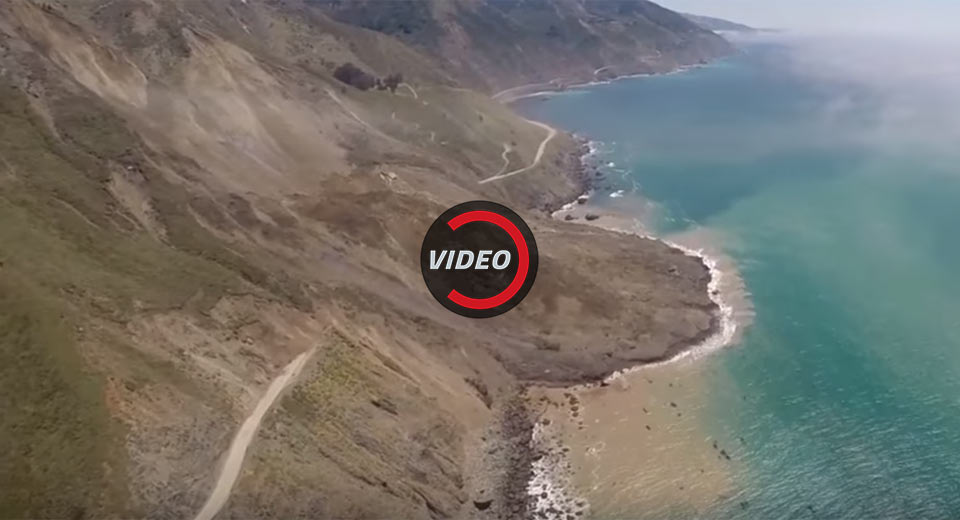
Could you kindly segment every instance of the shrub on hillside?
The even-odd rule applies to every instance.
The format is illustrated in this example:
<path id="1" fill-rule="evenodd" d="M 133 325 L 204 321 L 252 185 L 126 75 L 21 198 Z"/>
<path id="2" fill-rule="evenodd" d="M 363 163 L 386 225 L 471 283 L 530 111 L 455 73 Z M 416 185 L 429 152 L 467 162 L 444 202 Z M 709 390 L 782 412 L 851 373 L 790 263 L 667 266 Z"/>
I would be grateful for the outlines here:
<path id="1" fill-rule="evenodd" d="M 403 81 L 403 77 L 401 73 L 395 73 L 389 75 L 384 78 L 383 83 L 384 87 L 388 89 L 392 92 L 395 92 L 398 87 Z"/>
<path id="2" fill-rule="evenodd" d="M 368 90 L 376 86 L 379 80 L 372 75 L 364 71 L 350 62 L 346 62 L 335 69 L 334 73 L 334 77 L 338 80 L 346 84 L 362 90 Z"/>

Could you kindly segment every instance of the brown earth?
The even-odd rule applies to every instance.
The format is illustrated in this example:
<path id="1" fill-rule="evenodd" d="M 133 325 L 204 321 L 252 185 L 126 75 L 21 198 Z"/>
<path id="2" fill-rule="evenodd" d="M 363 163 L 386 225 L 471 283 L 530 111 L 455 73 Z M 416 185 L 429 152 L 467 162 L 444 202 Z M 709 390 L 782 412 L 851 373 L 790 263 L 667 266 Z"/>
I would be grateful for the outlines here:
<path id="1" fill-rule="evenodd" d="M 714 324 L 704 265 L 660 243 L 550 219 L 543 211 L 575 197 L 585 186 L 578 159 L 580 144 L 564 133 L 551 141 L 538 168 L 483 186 L 477 182 L 501 170 L 505 142 L 517 166 L 531 162 L 544 133 L 487 96 L 456 86 L 472 77 L 403 40 L 331 19 L 310 1 L 100 0 L 41 2 L 14 0 L 0 3 L 0 383 L 0 517 L 189 517 L 202 506 L 231 437 L 274 375 L 299 353 L 318 348 L 296 384 L 267 416 L 222 517 L 433 518 L 475 515 L 474 499 L 485 492 L 502 502 L 505 474 L 523 469 L 522 460 L 500 464 L 483 452 L 501 439 L 489 427 L 522 444 L 523 425 L 499 426 L 518 414 L 510 404 L 524 382 L 573 383 L 669 354 L 706 335 Z M 437 305 L 423 285 L 418 266 L 420 242 L 427 227 L 447 206 L 474 198 L 498 201 L 517 209 L 534 229 L 542 253 L 537 283 L 521 306 L 499 318 L 469 321 Z M 333 80 L 332 69 L 349 60 L 382 77 L 399 70 L 416 91 L 357 91 Z M 504 68 L 499 85 L 520 73 Z"/>

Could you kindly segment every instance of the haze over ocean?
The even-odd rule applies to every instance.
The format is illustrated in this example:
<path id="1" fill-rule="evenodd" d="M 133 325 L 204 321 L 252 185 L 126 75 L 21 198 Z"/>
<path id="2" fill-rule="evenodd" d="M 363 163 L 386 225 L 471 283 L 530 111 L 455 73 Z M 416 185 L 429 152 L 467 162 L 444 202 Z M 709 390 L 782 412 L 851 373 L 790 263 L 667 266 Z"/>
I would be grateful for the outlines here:
<path id="1" fill-rule="evenodd" d="M 960 154 L 955 152 L 960 118 L 951 94 L 957 72 L 950 60 L 915 60 L 913 66 L 873 65 L 854 58 L 880 52 L 884 44 L 852 43 L 841 51 L 827 43 L 788 38 L 746 42 L 743 54 L 704 68 L 666 76 L 629 79 L 521 101 L 517 108 L 531 117 L 603 142 L 603 160 L 610 163 L 606 190 L 593 198 L 602 204 L 615 189 L 633 190 L 657 205 L 651 226 L 662 235 L 702 226 L 717 232 L 751 293 L 757 316 L 739 344 L 705 359 L 710 399 L 699 412 L 709 431 L 737 441 L 737 495 L 719 498 L 709 518 L 960 519 L 960 234 Z"/>

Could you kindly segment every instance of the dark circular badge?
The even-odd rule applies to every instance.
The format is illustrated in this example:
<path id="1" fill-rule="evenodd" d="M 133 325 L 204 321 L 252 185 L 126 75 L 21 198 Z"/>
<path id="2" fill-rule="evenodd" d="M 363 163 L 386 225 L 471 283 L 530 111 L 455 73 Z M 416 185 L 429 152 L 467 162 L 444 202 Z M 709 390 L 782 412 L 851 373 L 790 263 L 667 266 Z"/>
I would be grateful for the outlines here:
<path id="1" fill-rule="evenodd" d="M 532 231 L 517 214 L 505 206 L 487 201 L 473 201 L 460 204 L 447 210 L 436 219 L 427 232 L 422 245 L 420 258 L 422 275 L 429 290 L 441 305 L 460 315 L 473 318 L 488 318 L 507 312 L 522 301 L 534 283 L 538 267 L 538 250 Z"/>

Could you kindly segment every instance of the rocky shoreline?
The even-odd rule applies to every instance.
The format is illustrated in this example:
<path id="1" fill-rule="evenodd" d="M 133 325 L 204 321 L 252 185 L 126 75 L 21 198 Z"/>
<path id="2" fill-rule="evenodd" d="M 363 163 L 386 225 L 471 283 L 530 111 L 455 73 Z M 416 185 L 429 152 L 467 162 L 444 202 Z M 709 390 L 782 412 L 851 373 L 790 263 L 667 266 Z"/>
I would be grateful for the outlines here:
<path id="1" fill-rule="evenodd" d="M 584 517 L 590 505 L 584 500 L 571 494 L 565 485 L 570 473 L 566 455 L 570 451 L 548 430 L 549 420 L 539 417 L 544 413 L 537 407 L 555 404 L 532 400 L 527 396 L 531 385 L 540 384 L 555 387 L 556 383 L 548 381 L 539 382 L 533 381 L 523 385 L 502 409 L 497 431 L 486 440 L 486 450 L 500 453 L 499 470 L 503 472 L 500 482 L 492 485 L 493 492 L 474 501 L 477 512 L 490 510 L 487 518 L 546 520 L 575 520 Z M 700 253 L 653 237 L 644 237 L 662 242 L 686 255 L 698 257 L 711 277 L 708 287 L 711 317 L 710 326 L 696 335 L 667 347 L 663 353 L 598 377 L 586 374 L 562 386 L 571 390 L 590 386 L 605 386 L 621 373 L 654 364 L 669 362 L 726 333 L 725 309 L 717 300 L 717 271 L 710 261 Z M 599 168 L 590 162 L 596 151 L 594 143 L 576 135 L 579 146 L 576 153 L 579 165 L 571 175 L 579 185 L 582 193 L 572 200 L 560 200 L 544 205 L 541 209 L 559 220 L 564 220 L 561 210 L 584 204 L 603 178 Z M 568 406 L 573 418 L 578 416 L 578 403 L 574 394 L 569 392 L 569 403 L 560 403 Z M 611 230 L 596 218 L 584 218 L 583 224 Z"/>
<path id="2" fill-rule="evenodd" d="M 550 420 L 541 418 L 539 407 L 553 405 L 528 398 L 529 384 L 520 389 L 501 413 L 499 423 L 499 434 L 487 440 L 486 449 L 501 453 L 503 477 L 496 490 L 488 496 L 475 499 L 474 504 L 478 510 L 490 509 L 494 515 L 486 518 L 545 520 L 575 520 L 583 517 L 590 505 L 583 499 L 572 494 L 565 482 L 570 478 L 570 468 L 567 456 L 569 450 L 549 428 Z M 623 372 L 674 360 L 696 347 L 723 333 L 723 322 L 719 306 L 715 311 L 710 329 L 694 338 L 671 346 L 665 355 L 653 358 L 600 378 L 587 378 L 564 387 L 572 390 L 593 386 L 606 386 Z M 573 419 L 579 417 L 579 404 L 574 393 L 568 393 L 569 402 L 560 404 L 567 407 Z"/>
<path id="3" fill-rule="evenodd" d="M 552 215 L 564 207 L 575 202 L 586 194 L 596 189 L 600 180 L 599 173 L 595 166 L 589 165 L 586 158 L 591 157 L 595 152 L 589 140 L 580 136 L 573 135 L 578 147 L 575 151 L 570 152 L 575 166 L 568 176 L 577 184 L 576 193 L 581 194 L 571 200 L 558 198 L 544 203 L 539 209 L 548 215 Z"/>
<path id="4" fill-rule="evenodd" d="M 527 495 L 522 514 L 517 517 L 533 520 L 578 520 L 589 510 L 589 503 L 575 493 L 569 483 L 573 476 L 568 455 L 571 449 L 564 445 L 557 431 L 551 428 L 550 419 L 541 419 L 534 410 L 538 405 L 557 406 L 567 409 L 571 420 L 582 428 L 581 407 L 574 391 L 599 386 L 608 386 L 617 378 L 628 372 L 677 360 L 716 340 L 718 347 L 726 344 L 731 336 L 728 307 L 715 302 L 710 327 L 693 338 L 671 345 L 662 356 L 653 357 L 603 377 L 565 386 L 571 392 L 563 392 L 567 402 L 558 403 L 527 400 L 526 420 L 532 423 L 527 445 L 527 456 L 519 458 L 529 460 L 532 466 L 525 481 L 515 478 L 511 480 L 512 485 L 523 487 Z M 719 278 L 709 259 L 701 256 L 705 266 L 711 273 L 710 293 L 712 298 L 719 296 L 715 288 Z M 510 490 L 510 496 L 516 495 L 518 490 Z"/>
<path id="5" fill-rule="evenodd" d="M 502 495 L 509 518 L 575 520 L 584 516 L 590 507 L 586 501 L 571 495 L 565 485 L 570 476 L 567 455 L 569 451 L 554 434 L 549 433 L 549 419 L 541 419 L 535 409 L 537 405 L 556 405 L 528 400 L 525 389 L 517 397 L 504 420 L 513 424 L 509 449 L 520 450 L 509 457 L 515 463 L 510 469 Z M 565 385 L 570 389 L 609 385 L 612 380 L 627 372 L 647 366 L 670 362 L 711 343 L 719 347 L 730 342 L 736 328 L 730 308 L 720 298 L 719 285 L 722 274 L 718 269 L 715 261 L 704 254 L 653 236 L 643 236 L 661 242 L 688 255 L 698 257 L 710 276 L 707 291 L 711 302 L 709 310 L 711 314 L 710 327 L 695 336 L 670 345 L 663 353 L 599 378 L 585 378 L 581 382 Z M 581 136 L 574 136 L 578 144 L 576 168 L 570 175 L 579 185 L 581 194 L 571 200 L 557 201 L 542 208 L 555 219 L 569 221 L 577 219 L 563 210 L 584 205 L 598 188 L 605 176 L 593 159 L 598 151 L 595 143 Z M 654 72 L 610 77 L 597 81 L 566 85 L 552 83 L 520 86 L 505 93 L 497 98 L 505 103 L 540 94 L 563 91 L 568 88 L 655 74 Z M 604 225 L 599 221 L 602 211 L 594 210 L 583 215 L 583 224 L 625 233 L 629 232 Z M 580 407 L 575 394 L 565 392 L 569 408 L 572 419 L 577 420 Z M 702 66 L 701 63 L 659 73 L 670 74 Z"/>
<path id="6" fill-rule="evenodd" d="M 569 458 L 570 448 L 564 444 L 557 430 L 551 428 L 550 420 L 536 418 L 530 441 L 530 452 L 536 454 L 531 478 L 527 482 L 528 503 L 525 518 L 537 520 L 575 520 L 582 517 L 590 506 L 586 500 L 576 495 L 569 483 L 573 477 Z M 722 275 L 713 259 L 698 251 L 694 251 L 664 240 L 663 243 L 699 258 L 710 273 L 711 278 L 708 288 L 708 294 L 713 302 L 711 323 L 709 328 L 691 339 L 679 342 L 667 348 L 663 355 L 650 358 L 625 369 L 614 372 L 603 378 L 567 386 L 564 394 L 565 402 L 555 403 L 541 397 L 540 402 L 528 401 L 528 406 L 532 407 L 542 401 L 548 406 L 566 407 L 571 421 L 577 424 L 577 428 L 583 428 L 582 407 L 574 392 L 599 386 L 604 388 L 632 371 L 676 361 L 686 356 L 712 352 L 731 343 L 738 326 L 733 319 L 732 308 L 722 300 L 719 288 Z M 731 460 L 724 450 L 720 455 Z"/>

